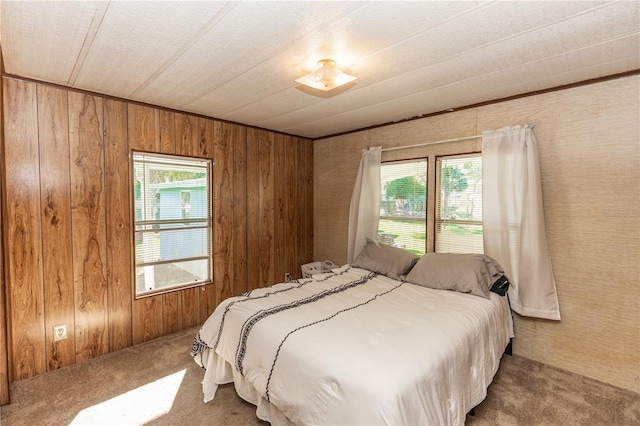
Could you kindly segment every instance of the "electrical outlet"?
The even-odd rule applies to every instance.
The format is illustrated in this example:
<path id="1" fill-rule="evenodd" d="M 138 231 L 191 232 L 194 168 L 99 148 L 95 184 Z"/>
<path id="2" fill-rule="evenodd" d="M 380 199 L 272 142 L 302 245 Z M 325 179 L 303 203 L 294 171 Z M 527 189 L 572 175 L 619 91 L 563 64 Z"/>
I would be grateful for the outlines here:
<path id="1" fill-rule="evenodd" d="M 291 273 L 285 273 L 285 282 L 288 282 L 293 281 L 292 278 Z"/>
<path id="2" fill-rule="evenodd" d="M 59 325 L 53 327 L 54 335 L 54 341 L 58 341 L 63 340 L 67 338 L 67 334 L 66 325 Z"/>

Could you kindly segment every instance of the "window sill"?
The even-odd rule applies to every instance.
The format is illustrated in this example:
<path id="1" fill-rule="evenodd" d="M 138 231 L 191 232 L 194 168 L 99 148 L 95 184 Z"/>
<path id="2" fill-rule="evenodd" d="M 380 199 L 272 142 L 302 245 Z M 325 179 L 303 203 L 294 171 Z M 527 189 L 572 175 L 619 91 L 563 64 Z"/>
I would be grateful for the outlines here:
<path id="1" fill-rule="evenodd" d="M 178 286 L 174 286 L 167 288 L 146 291 L 135 295 L 134 300 L 142 299 L 159 295 L 164 294 L 171 293 L 188 289 L 207 286 L 205 285 L 213 284 L 213 282 L 209 280 L 210 281 L 206 281 L 195 283 L 186 284 Z"/>

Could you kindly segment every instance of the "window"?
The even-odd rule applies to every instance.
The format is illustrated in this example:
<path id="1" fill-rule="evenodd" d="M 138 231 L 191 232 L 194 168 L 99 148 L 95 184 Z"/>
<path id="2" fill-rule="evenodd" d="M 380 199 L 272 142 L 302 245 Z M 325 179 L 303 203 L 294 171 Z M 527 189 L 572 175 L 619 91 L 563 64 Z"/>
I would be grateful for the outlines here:
<path id="1" fill-rule="evenodd" d="M 482 157 L 478 154 L 441 157 L 437 159 L 437 165 L 438 176 L 437 183 L 435 248 L 435 252 L 483 253 L 482 206 Z"/>
<path id="2" fill-rule="evenodd" d="M 211 281 L 211 238 L 212 230 L 210 184 L 211 161 L 203 159 L 134 152 L 133 159 L 135 230 L 135 275 L 136 295 L 155 293 Z"/>
<path id="3" fill-rule="evenodd" d="M 453 155 L 395 162 L 388 162 L 381 164 L 381 186 L 380 217 L 377 240 L 381 243 L 403 248 L 420 255 L 428 251 L 462 253 L 483 253 L 482 192 L 482 158 L 480 153 Z M 431 194 L 427 193 L 427 187 L 436 189 Z M 429 162 L 432 166 L 431 173 L 427 174 Z M 429 174 L 435 181 L 429 182 Z"/>
<path id="4" fill-rule="evenodd" d="M 422 159 L 417 161 L 386 163 L 381 165 L 381 186 L 380 219 L 378 229 L 378 242 L 404 248 L 420 255 L 424 254 L 426 250 L 427 161 Z"/>

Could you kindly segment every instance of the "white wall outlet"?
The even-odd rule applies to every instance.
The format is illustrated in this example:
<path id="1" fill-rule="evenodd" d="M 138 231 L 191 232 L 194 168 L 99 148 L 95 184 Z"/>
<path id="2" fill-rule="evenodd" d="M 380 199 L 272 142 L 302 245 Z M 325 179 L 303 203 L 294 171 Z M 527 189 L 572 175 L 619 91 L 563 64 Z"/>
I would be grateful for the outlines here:
<path id="1" fill-rule="evenodd" d="M 67 338 L 67 332 L 66 325 L 59 325 L 53 327 L 54 335 L 54 341 L 56 341 L 63 340 Z"/>

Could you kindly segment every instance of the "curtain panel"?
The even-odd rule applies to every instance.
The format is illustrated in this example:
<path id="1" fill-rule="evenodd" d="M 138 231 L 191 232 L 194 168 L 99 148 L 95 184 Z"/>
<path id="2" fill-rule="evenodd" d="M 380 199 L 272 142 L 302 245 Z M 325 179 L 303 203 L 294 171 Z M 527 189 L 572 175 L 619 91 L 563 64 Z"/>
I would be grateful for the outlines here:
<path id="1" fill-rule="evenodd" d="M 380 207 L 380 168 L 382 147 L 373 147 L 363 150 L 362 156 L 351 199 L 349 217 L 347 262 L 351 263 L 358 255 L 366 244 L 366 238 L 375 240 L 377 235 Z"/>
<path id="2" fill-rule="evenodd" d="M 511 284 L 508 292 L 512 309 L 521 315 L 560 321 L 560 315 L 555 282 L 546 236 L 537 143 L 531 125 L 506 127 L 493 131 L 482 131 L 483 187 L 483 218 L 484 252 L 495 259 L 502 265 Z"/>

